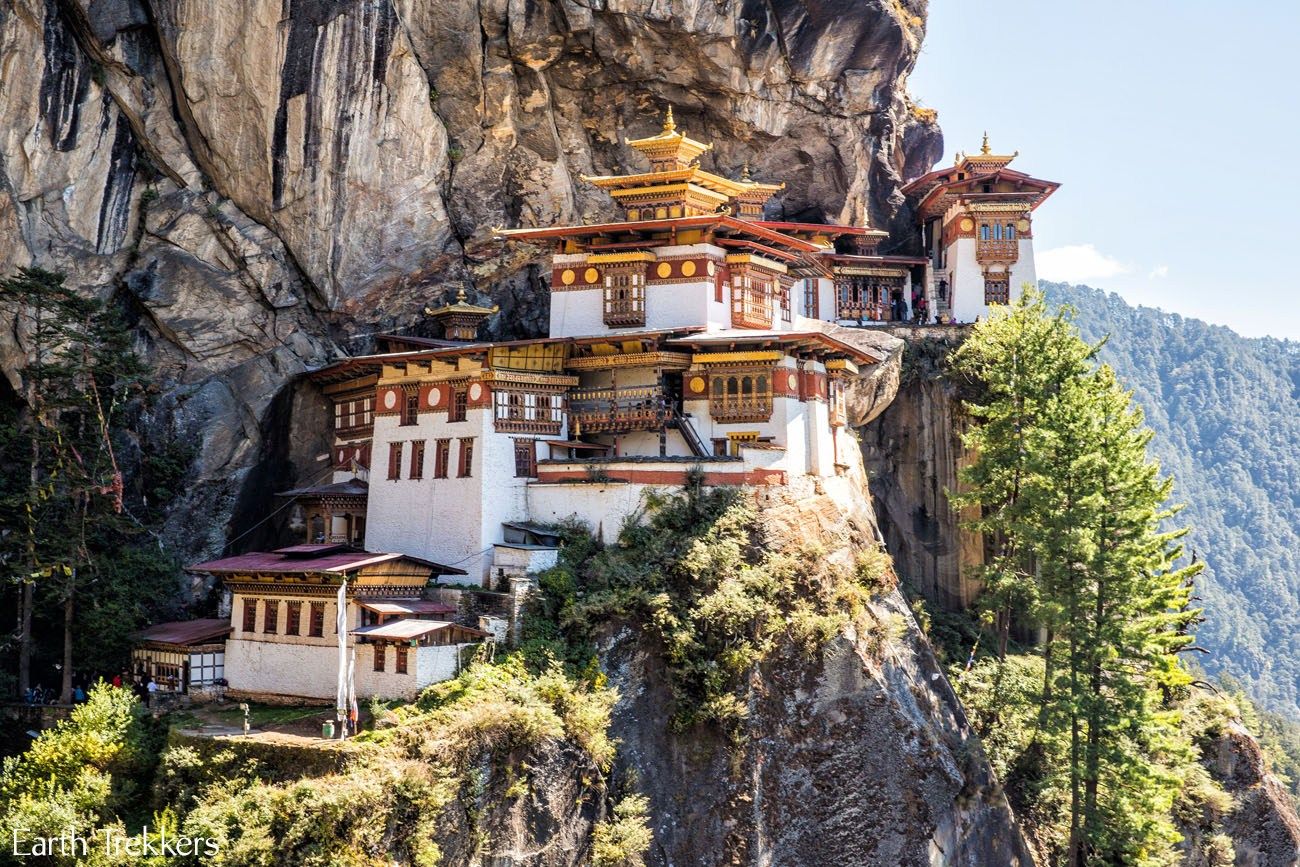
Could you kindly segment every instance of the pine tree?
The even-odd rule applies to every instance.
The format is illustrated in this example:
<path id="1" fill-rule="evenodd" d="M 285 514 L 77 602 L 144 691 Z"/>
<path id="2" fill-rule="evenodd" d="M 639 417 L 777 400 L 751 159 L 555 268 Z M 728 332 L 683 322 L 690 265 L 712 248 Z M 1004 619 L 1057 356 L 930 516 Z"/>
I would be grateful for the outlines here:
<path id="1" fill-rule="evenodd" d="M 4 558 L 19 589 L 19 691 L 25 691 L 30 684 L 32 621 L 43 587 L 62 609 L 63 634 L 62 697 L 69 702 L 72 690 L 74 626 L 78 588 L 95 565 L 90 538 L 107 530 L 122 510 L 123 481 L 114 450 L 113 435 L 127 401 L 139 390 L 144 370 L 130 350 L 128 331 L 101 302 L 81 296 L 64 285 L 62 276 L 37 268 L 25 268 L 12 278 L 0 282 L 0 307 L 12 321 L 30 360 L 21 370 L 23 410 L 8 437 L 26 444 L 26 484 L 8 492 L 5 511 L 21 516 L 22 536 Z"/>
<path id="2" fill-rule="evenodd" d="M 1013 308 L 978 326 L 958 355 L 959 370 L 984 384 L 988 398 L 969 406 L 973 424 L 965 440 L 977 457 L 961 477 L 968 490 L 956 502 L 981 507 L 982 515 L 970 525 L 998 540 L 988 568 L 994 603 L 1042 628 L 1045 671 L 1040 700 L 1038 737 L 1062 748 L 1046 750 L 1068 790 L 1069 831 L 1059 853 L 1070 864 L 1168 864 L 1177 838 L 1168 816 L 1178 782 L 1165 768 L 1187 756 L 1168 702 L 1190 682 L 1176 655 L 1190 643 L 1188 632 L 1198 613 L 1189 608 L 1191 581 L 1200 564 L 1181 566 L 1183 530 L 1164 529 L 1174 511 L 1166 506 L 1172 485 L 1146 453 L 1151 433 L 1108 367 L 1092 368 L 1094 350 L 1077 336 L 1064 313 L 1049 315 L 1039 295 L 1031 291 Z M 1033 345 L 1039 368 L 1020 356 Z"/>

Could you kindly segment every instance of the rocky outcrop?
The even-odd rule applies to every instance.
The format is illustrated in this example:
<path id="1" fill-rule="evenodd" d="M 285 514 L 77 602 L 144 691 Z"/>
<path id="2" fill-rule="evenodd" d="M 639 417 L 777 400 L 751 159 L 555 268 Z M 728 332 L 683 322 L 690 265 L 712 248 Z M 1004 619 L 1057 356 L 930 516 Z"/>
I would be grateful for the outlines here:
<path id="1" fill-rule="evenodd" d="M 982 541 L 977 535 L 960 529 L 959 516 L 949 503 L 947 492 L 958 489 L 957 472 L 969 459 L 959 439 L 962 421 L 956 385 L 942 376 L 945 356 L 964 338 L 964 328 L 908 329 L 897 394 L 860 432 L 863 456 L 883 536 L 900 575 L 912 586 L 942 606 L 955 610 L 969 604 L 979 588 L 968 569 L 983 559 Z"/>
<path id="2" fill-rule="evenodd" d="M 649 798 L 655 836 L 648 864 L 737 865 L 798 864 L 875 865 L 1033 865 L 1013 815 L 954 694 L 901 594 L 895 589 L 874 598 L 867 624 L 850 628 L 812 655 L 792 648 L 771 657 L 752 673 L 748 689 L 748 714 L 740 743 L 729 742 L 708 726 L 677 733 L 669 723 L 672 698 L 659 652 L 628 628 L 612 634 L 600 649 L 602 662 L 622 697 L 613 716 L 612 733 L 620 740 L 619 767 Z M 833 560 L 851 560 L 853 552 L 876 537 L 875 517 L 856 480 L 843 494 L 833 484 L 800 486 L 759 497 L 765 543 L 773 548 L 815 543 Z"/>
<path id="3" fill-rule="evenodd" d="M 219 531 L 208 537 L 169 533 L 187 557 L 212 552 L 215 539 L 250 523 L 232 504 L 250 501 L 245 485 L 255 467 L 296 444 L 268 421 L 285 383 L 342 350 L 363 349 L 374 330 L 413 324 L 429 297 L 463 286 L 492 297 L 502 308 L 497 334 L 538 334 L 547 313 L 537 249 L 501 247 L 490 227 L 579 221 L 611 215 L 609 200 L 578 176 L 637 167 L 639 158 L 620 141 L 655 130 L 664 103 L 675 103 L 678 121 L 695 136 L 717 142 L 707 167 L 730 174 L 749 162 L 757 177 L 788 182 L 773 216 L 901 227 L 906 217 L 900 182 L 930 167 L 942 143 L 931 118 L 913 109 L 904 86 L 924 29 L 925 0 L 872 0 L 864 3 L 725 0 L 590 2 L 583 0 L 255 0 L 251 3 L 138 0 L 15 0 L 0 9 L 0 55 L 7 59 L 0 99 L 0 274 L 31 263 L 62 272 L 85 293 L 118 300 L 132 314 L 142 351 L 156 368 L 162 408 L 145 442 L 183 437 L 206 455 L 177 511 L 207 513 Z M 22 343 L 2 329 L 0 359 L 11 382 L 22 362 Z M 297 460 L 316 446 L 302 442 Z"/>
<path id="4" fill-rule="evenodd" d="M 1212 775 L 1232 798 L 1233 808 L 1221 821 L 1221 830 L 1231 839 L 1234 850 L 1234 864 L 1240 867 L 1290 867 L 1300 862 L 1300 821 L 1293 803 L 1281 782 L 1268 771 L 1267 762 L 1256 739 L 1240 723 L 1231 723 L 1203 752 L 1206 764 Z"/>

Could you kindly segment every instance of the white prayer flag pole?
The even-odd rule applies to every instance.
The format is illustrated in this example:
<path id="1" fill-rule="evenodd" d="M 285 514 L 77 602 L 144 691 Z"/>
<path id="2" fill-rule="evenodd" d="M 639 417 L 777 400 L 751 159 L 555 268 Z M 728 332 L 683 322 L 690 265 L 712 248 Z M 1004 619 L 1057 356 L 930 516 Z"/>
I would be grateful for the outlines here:
<path id="1" fill-rule="evenodd" d="M 338 662 L 336 700 L 336 716 L 345 732 L 345 721 L 347 717 L 347 699 L 349 676 L 347 662 L 347 616 L 346 577 L 339 587 L 337 597 L 336 630 L 338 638 Z"/>

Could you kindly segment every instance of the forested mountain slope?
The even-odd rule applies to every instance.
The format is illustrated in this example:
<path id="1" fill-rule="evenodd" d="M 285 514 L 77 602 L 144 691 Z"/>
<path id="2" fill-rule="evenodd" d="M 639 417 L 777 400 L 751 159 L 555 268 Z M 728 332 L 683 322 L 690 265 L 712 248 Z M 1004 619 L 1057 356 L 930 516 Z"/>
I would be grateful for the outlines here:
<path id="1" fill-rule="evenodd" d="M 1211 673 L 1229 673 L 1245 682 L 1261 704 L 1300 718 L 1300 342 L 1244 338 L 1229 329 L 1147 307 L 1132 307 L 1118 296 L 1085 286 L 1044 283 L 1050 301 L 1075 306 L 1079 329 L 1089 341 L 1110 337 L 1101 354 L 1135 393 L 1156 436 L 1151 446 L 1166 471 L 1177 477 L 1176 499 L 1187 506 L 1179 521 L 1194 527 L 1190 545 L 1208 565 L 1198 584 L 1206 619 L 1198 631 L 1200 645 L 1212 652 L 1199 660 Z"/>

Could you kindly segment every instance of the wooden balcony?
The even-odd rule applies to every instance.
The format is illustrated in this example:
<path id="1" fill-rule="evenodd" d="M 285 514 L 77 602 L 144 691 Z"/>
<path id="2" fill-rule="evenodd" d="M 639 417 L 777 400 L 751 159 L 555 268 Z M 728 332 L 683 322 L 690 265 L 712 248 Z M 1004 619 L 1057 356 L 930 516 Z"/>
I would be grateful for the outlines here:
<path id="1" fill-rule="evenodd" d="M 603 322 L 610 327 L 629 327 L 644 326 L 646 321 L 644 289 L 637 287 L 630 290 L 614 291 L 606 290 L 604 301 L 604 309 Z"/>
<path id="2" fill-rule="evenodd" d="M 1018 241 L 1013 239 L 1003 239 L 999 240 L 976 240 L 976 261 L 981 264 L 994 263 L 1013 263 L 1017 261 L 1019 252 Z"/>
<path id="3" fill-rule="evenodd" d="M 748 288 L 732 285 L 732 328 L 746 328 L 767 329 L 773 326 L 773 307 L 771 291 L 760 288 Z"/>
<path id="4" fill-rule="evenodd" d="M 753 422 L 762 422 L 770 420 L 773 409 L 772 397 L 770 393 L 759 393 L 748 395 L 726 395 L 721 397 L 715 396 L 710 401 L 710 415 L 713 421 L 720 423 Z"/>
<path id="5" fill-rule="evenodd" d="M 497 405 L 494 420 L 494 429 L 499 432 L 533 433 L 551 435 L 560 435 L 563 421 L 563 412 L 549 406 Z"/>
<path id="6" fill-rule="evenodd" d="M 569 413 L 571 425 L 584 433 L 609 432 L 615 433 L 661 429 L 672 415 L 664 390 L 657 386 L 580 389 L 570 393 Z"/>

